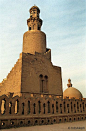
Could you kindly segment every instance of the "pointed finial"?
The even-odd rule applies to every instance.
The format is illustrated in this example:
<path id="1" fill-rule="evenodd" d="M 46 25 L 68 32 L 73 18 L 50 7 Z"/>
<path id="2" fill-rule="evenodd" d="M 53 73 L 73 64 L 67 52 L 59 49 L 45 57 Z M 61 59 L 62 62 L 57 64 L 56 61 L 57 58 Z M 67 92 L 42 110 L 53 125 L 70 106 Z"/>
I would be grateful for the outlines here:
<path id="1" fill-rule="evenodd" d="M 71 87 L 72 87 L 71 80 L 69 77 L 68 81 L 68 85 L 67 83 L 68 88 Z"/>

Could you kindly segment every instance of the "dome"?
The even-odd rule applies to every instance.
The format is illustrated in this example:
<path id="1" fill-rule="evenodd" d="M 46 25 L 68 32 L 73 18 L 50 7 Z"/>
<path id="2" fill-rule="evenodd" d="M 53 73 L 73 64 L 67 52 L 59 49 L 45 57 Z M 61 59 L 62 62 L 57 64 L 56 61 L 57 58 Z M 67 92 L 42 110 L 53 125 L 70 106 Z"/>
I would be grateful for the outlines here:
<path id="1" fill-rule="evenodd" d="M 30 14 L 32 10 L 37 9 L 40 14 L 40 9 L 35 5 L 31 7 L 30 10 Z"/>
<path id="2" fill-rule="evenodd" d="M 73 87 L 72 88 L 71 80 L 69 78 L 67 86 L 69 87 L 63 92 L 63 98 L 69 97 L 69 99 L 73 98 L 73 97 L 77 99 L 82 98 L 82 96 L 81 92 L 77 89 Z"/>

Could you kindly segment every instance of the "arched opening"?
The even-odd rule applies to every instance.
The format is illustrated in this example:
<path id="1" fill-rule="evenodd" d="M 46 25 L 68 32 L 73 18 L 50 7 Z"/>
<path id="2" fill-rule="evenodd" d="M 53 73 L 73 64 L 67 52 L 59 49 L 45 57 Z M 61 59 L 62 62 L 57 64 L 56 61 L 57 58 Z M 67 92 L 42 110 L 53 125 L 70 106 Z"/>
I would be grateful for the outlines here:
<path id="1" fill-rule="evenodd" d="M 15 102 L 15 114 L 18 114 L 19 112 L 19 102 L 18 98 Z"/>
<path id="2" fill-rule="evenodd" d="M 30 101 L 28 101 L 28 114 L 30 114 Z"/>
<path id="3" fill-rule="evenodd" d="M 20 125 L 23 125 L 23 121 L 20 121 Z"/>
<path id="4" fill-rule="evenodd" d="M 5 126 L 5 122 L 2 122 L 1 125 L 4 126 Z"/>
<path id="5" fill-rule="evenodd" d="M 9 124 L 14 125 L 14 121 L 13 121 Z"/>
<path id="6" fill-rule="evenodd" d="M 33 26 L 33 31 L 34 29 L 34 24 Z"/>
<path id="7" fill-rule="evenodd" d="M 56 111 L 58 114 L 58 102 L 56 100 Z"/>
<path id="8" fill-rule="evenodd" d="M 56 119 L 54 119 L 53 122 L 56 123 Z"/>
<path id="9" fill-rule="evenodd" d="M 42 102 L 38 101 L 38 112 L 40 115 L 41 111 L 41 103 Z"/>
<path id="10" fill-rule="evenodd" d="M 46 75 L 45 74 L 44 78 L 42 74 L 39 75 L 40 81 L 40 92 L 43 93 L 47 93 L 48 91 L 48 76 Z"/>
<path id="11" fill-rule="evenodd" d="M 59 119 L 59 122 L 63 121 L 61 120 L 63 119 Z"/>
<path id="12" fill-rule="evenodd" d="M 74 122 L 76 119 L 77 118 L 74 118 Z"/>
<path id="13" fill-rule="evenodd" d="M 1 102 L 1 114 L 5 114 L 6 110 L 6 100 L 4 98 Z"/>
<path id="14" fill-rule="evenodd" d="M 30 124 L 30 120 L 29 119 L 28 124 Z"/>
<path id="15" fill-rule="evenodd" d="M 38 30 L 40 30 L 40 27 L 38 25 Z"/>
<path id="16" fill-rule="evenodd" d="M 9 105 L 9 114 L 12 114 L 12 102 L 10 102 Z"/>
<path id="17" fill-rule="evenodd" d="M 48 113 L 50 113 L 50 102 L 48 100 Z"/>
<path id="18" fill-rule="evenodd" d="M 35 120 L 35 125 L 38 124 L 38 120 Z"/>
<path id="19" fill-rule="evenodd" d="M 48 77 L 49 76 L 45 75 L 44 79 L 45 81 L 45 82 L 44 86 L 45 84 L 44 88 L 44 92 L 47 93 L 48 91 Z"/>
<path id="20" fill-rule="evenodd" d="M 65 118 L 64 121 L 65 122 L 68 120 Z"/>
<path id="21" fill-rule="evenodd" d="M 42 120 L 41 123 L 44 124 L 44 120 Z"/>
<path id="22" fill-rule="evenodd" d="M 82 104 L 83 107 L 83 111 L 85 111 L 84 105 L 84 101 Z"/>
<path id="23" fill-rule="evenodd" d="M 35 102 L 33 105 L 33 110 L 34 108 L 33 113 L 34 114 L 36 114 L 35 108 L 36 106 Z"/>
<path id="24" fill-rule="evenodd" d="M 22 104 L 22 115 L 24 115 L 24 106 L 25 106 L 23 102 Z"/>
<path id="25" fill-rule="evenodd" d="M 69 118 L 69 122 L 70 121 L 73 119 Z"/>
<path id="26" fill-rule="evenodd" d="M 79 111 L 79 103 L 77 101 L 77 111 Z"/>
<path id="27" fill-rule="evenodd" d="M 69 104 L 67 104 L 67 113 L 69 113 Z"/>
<path id="28" fill-rule="evenodd" d="M 31 27 L 29 27 L 29 30 L 31 30 Z"/>
<path id="29" fill-rule="evenodd" d="M 44 84 L 43 75 L 41 74 L 39 75 L 40 81 L 40 92 L 43 93 L 43 88 Z"/>
<path id="30" fill-rule="evenodd" d="M 71 103 L 71 112 L 73 112 L 72 101 Z"/>
<path id="31" fill-rule="evenodd" d="M 79 116 L 78 119 L 79 120 L 80 120 Z"/>
<path id="32" fill-rule="evenodd" d="M 45 114 L 45 102 L 43 105 L 43 114 Z"/>
<path id="33" fill-rule="evenodd" d="M 62 115 L 62 104 L 60 104 L 60 112 Z"/>
<path id="34" fill-rule="evenodd" d="M 64 112 L 66 112 L 65 103 L 64 101 L 63 105 L 64 103 Z"/>
<path id="35" fill-rule="evenodd" d="M 52 114 L 54 114 L 54 104 L 52 104 Z"/>

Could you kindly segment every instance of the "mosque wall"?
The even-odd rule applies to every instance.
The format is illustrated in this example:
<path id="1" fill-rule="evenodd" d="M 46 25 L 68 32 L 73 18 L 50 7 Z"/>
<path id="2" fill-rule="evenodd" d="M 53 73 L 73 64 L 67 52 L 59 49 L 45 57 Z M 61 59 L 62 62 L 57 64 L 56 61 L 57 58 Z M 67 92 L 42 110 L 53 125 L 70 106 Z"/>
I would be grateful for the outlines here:
<path id="1" fill-rule="evenodd" d="M 61 77 L 62 79 L 61 74 L 61 68 L 56 66 L 53 66 L 49 59 L 47 59 L 47 55 L 37 54 L 34 55 L 23 53 L 22 58 L 22 68 L 21 85 L 21 92 L 24 93 L 22 92 L 38 93 L 42 93 L 55 94 L 61 96 L 62 96 L 62 82 Z"/>
<path id="2" fill-rule="evenodd" d="M 74 99 L 65 98 L 67 99 L 62 99 L 62 97 L 60 97 L 53 95 L 49 95 L 31 94 L 25 93 L 24 95 L 23 93 L 21 97 L 17 96 L 13 97 L 13 95 L 11 92 L 8 97 L 5 95 L 0 96 L 0 128 L 6 128 L 22 126 L 40 125 L 48 124 L 52 124 L 64 122 L 70 122 L 75 121 L 86 120 L 86 98 L 82 99 L 78 99 L 72 98 Z"/>
<path id="3" fill-rule="evenodd" d="M 7 94 L 9 93 L 7 92 L 14 92 L 15 93 L 20 92 L 21 88 L 21 71 L 22 63 L 22 59 L 21 58 L 19 59 L 18 60 L 8 75 L 5 80 L 2 81 L 2 83 L 0 83 L 0 95 Z"/>

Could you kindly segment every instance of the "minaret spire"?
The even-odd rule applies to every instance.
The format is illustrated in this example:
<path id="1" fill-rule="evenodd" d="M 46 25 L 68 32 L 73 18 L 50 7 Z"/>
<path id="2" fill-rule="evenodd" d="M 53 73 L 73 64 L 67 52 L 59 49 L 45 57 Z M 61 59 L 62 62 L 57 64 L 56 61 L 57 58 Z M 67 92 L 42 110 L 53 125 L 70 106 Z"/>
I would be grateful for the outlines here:
<path id="1" fill-rule="evenodd" d="M 30 17 L 27 21 L 27 23 L 29 30 L 41 30 L 42 22 L 42 21 L 39 17 L 40 10 L 35 4 L 34 6 L 30 8 L 29 13 L 30 11 Z"/>
<path id="2" fill-rule="evenodd" d="M 71 80 L 69 77 L 68 81 L 68 85 L 67 83 L 68 88 L 71 87 L 72 87 Z"/>
<path id="3" fill-rule="evenodd" d="M 29 31 L 25 32 L 23 38 L 23 52 L 26 53 L 34 54 L 38 53 L 42 54 L 46 53 L 46 35 L 45 33 L 41 31 L 42 21 L 39 16 L 40 10 L 37 6 L 32 6 L 34 7 L 31 7 L 29 11 L 30 13 L 30 17 L 27 21 L 27 26 L 28 24 Z"/>

